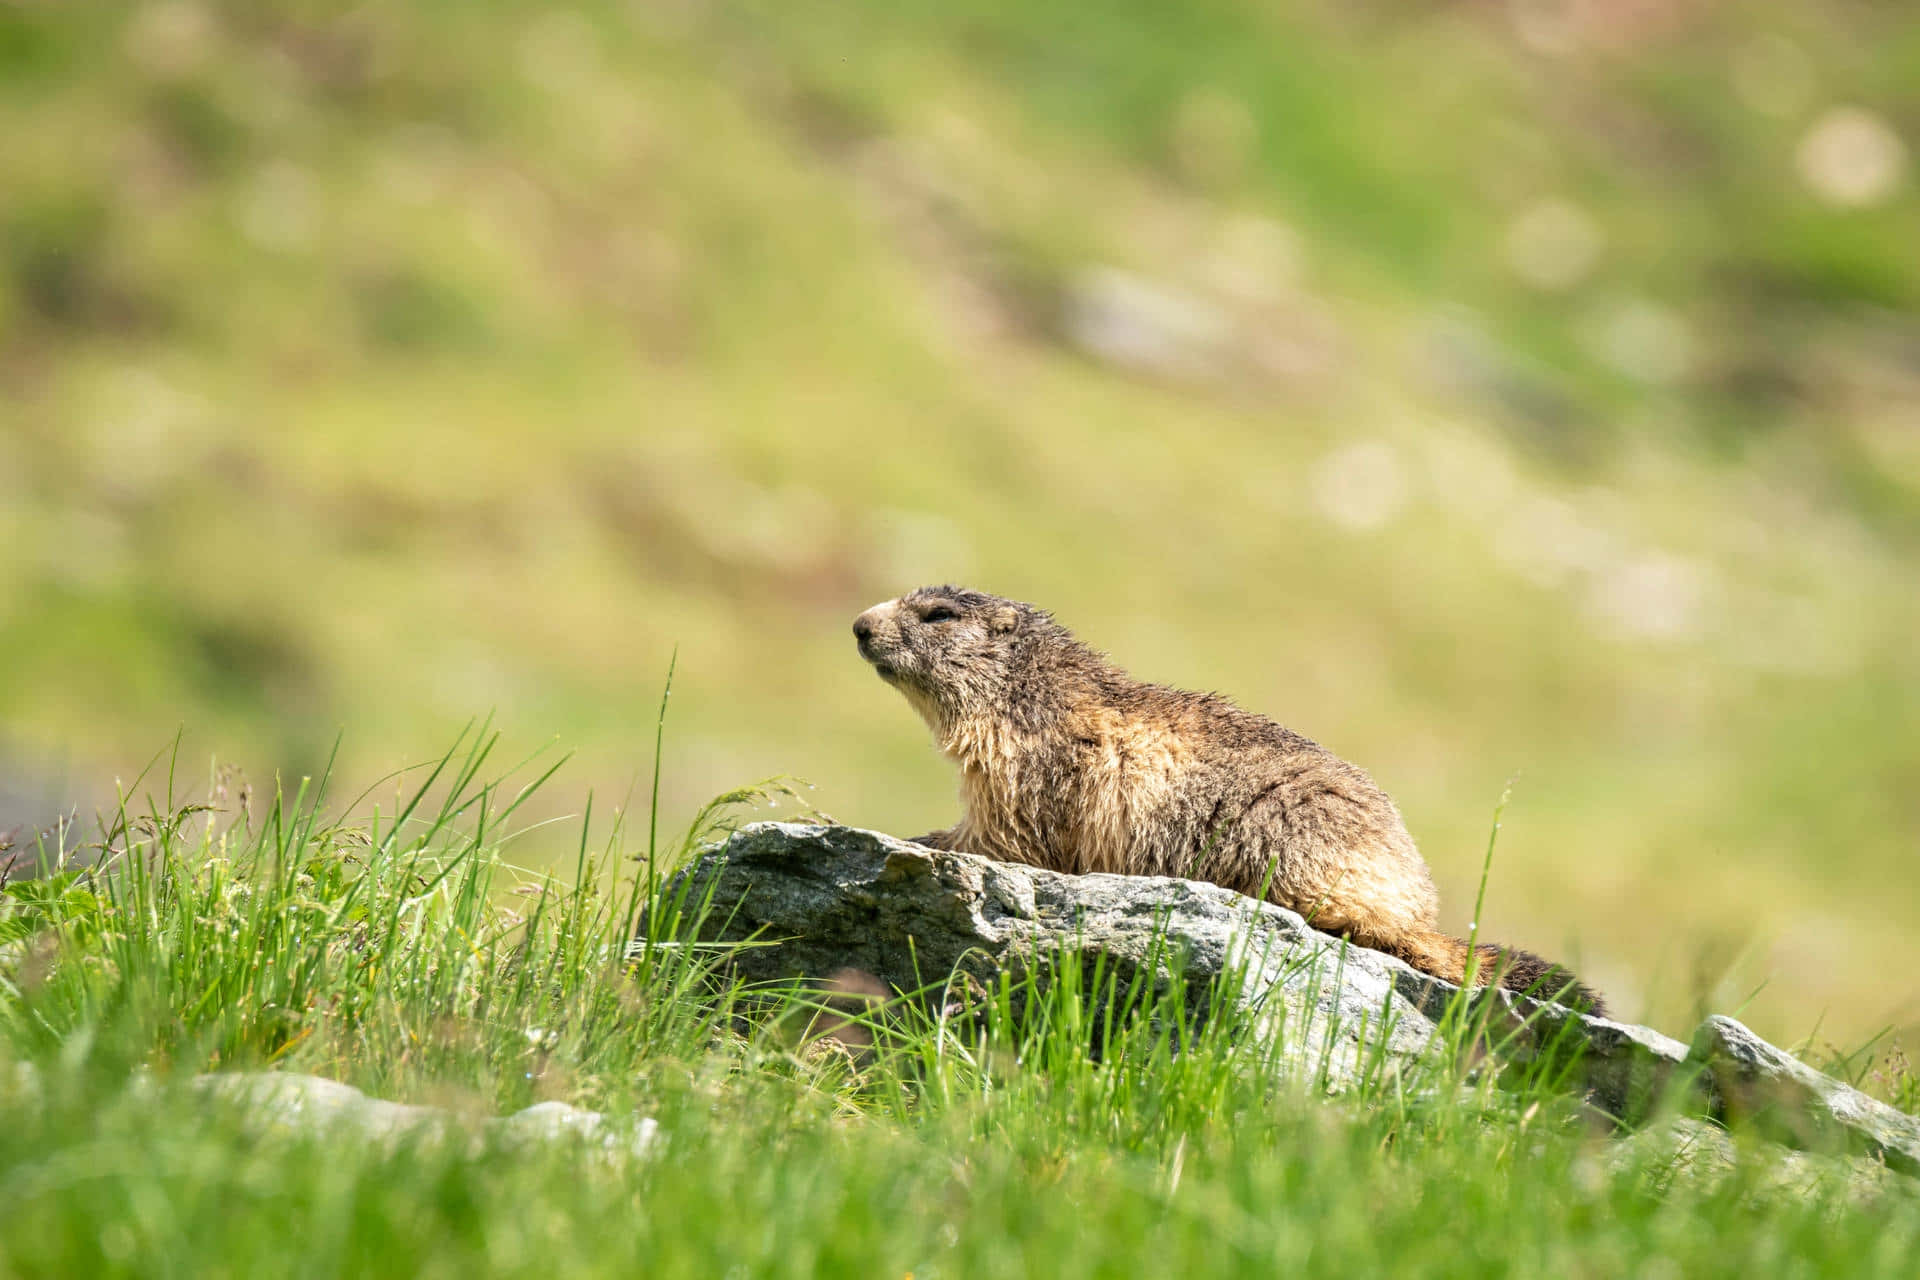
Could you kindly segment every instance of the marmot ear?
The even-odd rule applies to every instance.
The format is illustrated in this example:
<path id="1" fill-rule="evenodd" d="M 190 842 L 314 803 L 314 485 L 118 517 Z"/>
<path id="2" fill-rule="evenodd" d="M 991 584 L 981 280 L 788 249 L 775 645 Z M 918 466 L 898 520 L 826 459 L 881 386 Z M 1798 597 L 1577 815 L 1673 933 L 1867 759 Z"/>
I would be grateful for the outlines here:
<path id="1" fill-rule="evenodd" d="M 1010 633 L 1016 629 L 1019 623 L 1019 611 L 1011 606 L 1003 606 L 996 609 L 988 618 L 988 625 L 990 633 L 999 634 Z"/>

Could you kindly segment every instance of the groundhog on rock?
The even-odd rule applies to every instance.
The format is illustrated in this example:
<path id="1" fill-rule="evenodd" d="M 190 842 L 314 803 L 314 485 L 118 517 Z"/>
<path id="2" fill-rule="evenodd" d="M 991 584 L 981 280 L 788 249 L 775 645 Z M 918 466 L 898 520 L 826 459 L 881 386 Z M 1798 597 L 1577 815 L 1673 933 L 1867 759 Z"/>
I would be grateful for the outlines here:
<path id="1" fill-rule="evenodd" d="M 1456 983 L 1464 980 L 1470 946 L 1437 930 L 1438 891 L 1394 804 L 1365 772 L 1295 732 L 1219 697 L 1137 681 L 1078 640 L 1041 609 L 970 589 L 927 587 L 869 609 L 852 624 L 861 655 L 922 715 L 960 771 L 964 816 L 956 826 L 920 838 L 923 844 L 1071 873 L 1101 872 L 1198 878 L 1293 909 L 1320 928 L 1401 958 L 1420 970 Z M 1601 1013 L 1601 1000 L 1561 968 L 1523 950 L 1481 945 L 1476 979 Z"/>

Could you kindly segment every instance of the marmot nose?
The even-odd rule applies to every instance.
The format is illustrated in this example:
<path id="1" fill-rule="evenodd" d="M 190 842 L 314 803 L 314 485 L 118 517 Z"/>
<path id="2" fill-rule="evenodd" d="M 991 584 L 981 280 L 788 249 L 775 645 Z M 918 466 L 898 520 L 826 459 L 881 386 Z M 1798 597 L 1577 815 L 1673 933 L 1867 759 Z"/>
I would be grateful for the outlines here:
<path id="1" fill-rule="evenodd" d="M 858 642 L 863 645 L 870 641 L 873 633 L 873 624 L 870 618 L 863 614 L 854 621 L 852 628 Z"/>

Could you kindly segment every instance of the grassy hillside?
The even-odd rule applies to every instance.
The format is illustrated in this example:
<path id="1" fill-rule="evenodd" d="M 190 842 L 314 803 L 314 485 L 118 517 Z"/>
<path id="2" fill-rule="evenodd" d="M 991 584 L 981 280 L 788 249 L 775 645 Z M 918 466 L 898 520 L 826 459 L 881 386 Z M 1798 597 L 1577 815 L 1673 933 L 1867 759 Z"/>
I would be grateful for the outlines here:
<path id="1" fill-rule="evenodd" d="M 1041 602 L 1143 676 L 1224 690 L 1367 765 L 1400 800 L 1462 929 L 1494 802 L 1517 771 L 1484 933 L 1578 961 L 1627 1013 L 1672 1022 L 1710 1003 L 1787 1042 L 1814 1032 L 1848 1046 L 1920 1018 L 1920 897 L 1909 886 L 1920 829 L 1920 602 L 1915 601 L 1920 262 L 1913 250 L 1920 29 L 1895 6 L 1649 5 L 1473 5 L 693 3 L 332 8 L 298 3 L 5 6 L 0 34 L 0 723 L 16 775 L 70 772 L 83 792 L 134 770 L 184 726 L 187 758 L 240 762 L 259 790 L 317 769 L 344 726 L 343 773 L 370 781 L 489 709 L 517 742 L 578 745 L 570 792 L 618 796 L 650 761 L 652 708 L 678 645 L 666 799 L 675 813 L 740 780 L 791 772 L 839 819 L 905 831 L 950 819 L 953 785 L 911 714 L 856 661 L 845 627 L 859 607 L 927 580 L 959 580 Z"/>
<path id="2" fill-rule="evenodd" d="M 260 813 L 251 836 L 236 814 L 134 810 L 121 875 L 19 887 L 0 897 L 0 1189 L 9 1210 L 0 1263 L 4 1275 L 838 1275 L 1138 1275 L 1143 1263 L 1178 1273 L 1266 1273 L 1307 1260 L 1347 1275 L 1621 1274 L 1907 1276 L 1920 1232 L 1920 1195 L 1911 1179 L 1716 1136 L 1614 1138 L 1540 1080 L 1511 1093 L 1442 1060 L 1381 1071 L 1331 1099 L 1287 1052 L 1269 1053 L 1222 1020 L 1178 1040 L 1179 1008 L 1145 1001 L 1103 1036 L 1099 1063 L 1089 1058 L 1090 1006 L 1064 984 L 1016 1018 L 1002 997 L 970 1017 L 857 1016 L 836 1042 L 802 1035 L 820 1006 L 804 992 L 745 992 L 715 980 L 704 952 L 661 946 L 619 965 L 636 907 L 658 921 L 667 902 L 618 872 L 652 846 L 639 826 L 577 825 L 573 884 L 520 871 L 495 836 L 525 819 L 512 800 L 533 773 L 504 779 L 476 752 L 379 820 L 311 794 Z M 468 1121 L 555 1097 L 607 1110 L 616 1136 L 639 1115 L 659 1122 L 655 1143 L 463 1141 L 460 1130 L 385 1138 L 246 1111 L 192 1085 L 197 1071 L 271 1068 L 346 1078 L 381 1096 L 449 1107 Z M 662 831 L 658 855 L 683 847 Z"/>

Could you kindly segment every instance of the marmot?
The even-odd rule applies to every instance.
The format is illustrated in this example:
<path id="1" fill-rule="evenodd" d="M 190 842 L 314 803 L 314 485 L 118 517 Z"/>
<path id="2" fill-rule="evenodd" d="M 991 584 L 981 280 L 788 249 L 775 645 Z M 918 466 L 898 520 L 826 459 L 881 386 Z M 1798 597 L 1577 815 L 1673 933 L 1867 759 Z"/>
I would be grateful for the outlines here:
<path id="1" fill-rule="evenodd" d="M 861 654 L 924 718 L 960 771 L 964 815 L 957 825 L 920 838 L 919 843 L 1072 873 L 1111 872 L 1198 878 L 1293 909 L 1320 927 L 1457 984 L 1465 978 L 1469 944 L 1437 930 L 1437 888 L 1394 803 L 1364 771 L 1278 723 L 1217 697 L 1137 681 L 1033 606 L 954 586 L 926 587 L 864 611 L 852 624 Z M 1601 1012 L 1601 999 L 1559 967 L 1521 950 L 1482 945 L 1476 974 L 1512 989 Z"/>

